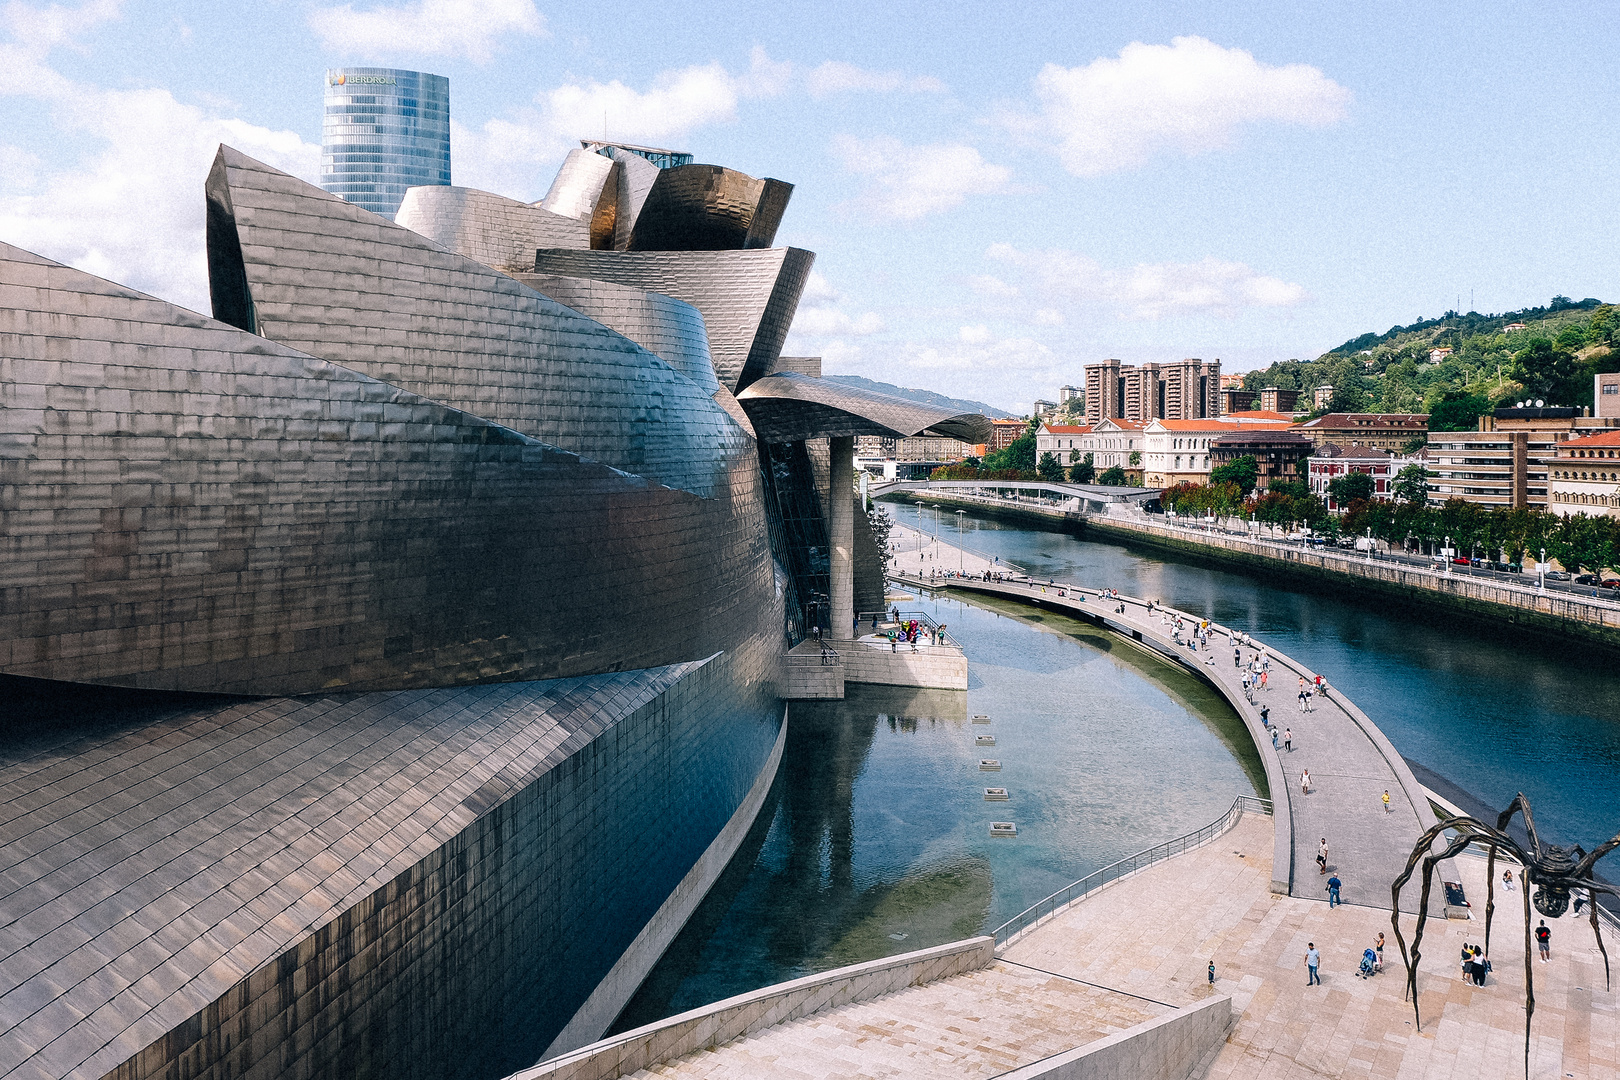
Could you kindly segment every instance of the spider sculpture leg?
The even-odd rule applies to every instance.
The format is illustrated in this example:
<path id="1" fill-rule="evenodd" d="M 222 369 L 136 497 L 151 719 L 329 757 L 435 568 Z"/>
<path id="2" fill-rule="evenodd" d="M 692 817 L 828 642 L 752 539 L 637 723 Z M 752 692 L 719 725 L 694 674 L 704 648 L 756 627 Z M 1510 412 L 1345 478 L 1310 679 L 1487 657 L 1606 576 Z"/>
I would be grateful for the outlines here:
<path id="1" fill-rule="evenodd" d="M 1494 872 L 1497 850 L 1495 845 L 1490 845 L 1488 854 L 1487 875 L 1487 901 L 1485 917 L 1485 941 L 1484 948 L 1486 956 L 1489 957 L 1492 921 L 1494 910 L 1494 885 L 1495 877 Z"/>
<path id="2" fill-rule="evenodd" d="M 1589 891 L 1601 891 L 1620 898 L 1620 893 L 1605 886 L 1592 884 L 1593 867 L 1598 860 L 1611 851 L 1620 846 L 1620 836 L 1616 836 L 1580 858 L 1573 872 L 1574 877 L 1587 879 Z M 1611 988 L 1608 957 L 1600 934 L 1596 906 L 1594 902 L 1591 918 L 1595 936 L 1604 959 L 1606 979 L 1606 990 Z"/>
<path id="3" fill-rule="evenodd" d="M 1512 843 L 1475 819 L 1459 816 L 1433 826 L 1420 837 L 1405 868 L 1392 885 L 1392 925 L 1407 966 L 1407 989 L 1414 1007 L 1415 1027 L 1421 1028 L 1416 980 L 1416 975 L 1421 954 L 1421 939 L 1428 915 L 1428 907 L 1432 886 L 1434 865 L 1452 857 L 1476 842 L 1492 845 Z M 1423 863 L 1423 877 L 1417 923 L 1409 956 L 1399 925 L 1399 894 L 1420 858 Z M 1441 853 L 1425 857 L 1424 853 L 1430 850 L 1433 840 L 1447 828 L 1462 828 L 1475 827 L 1479 832 L 1463 832 L 1449 841 Z"/>
<path id="4" fill-rule="evenodd" d="M 1620 897 L 1620 892 L 1587 879 L 1586 887 L 1589 893 L 1590 919 L 1598 947 L 1603 957 L 1605 966 L 1606 990 L 1611 989 L 1609 961 L 1600 930 L 1595 893 L 1602 892 L 1613 896 Z"/>
<path id="5" fill-rule="evenodd" d="M 1525 1075 L 1528 1080 L 1531 1024 L 1535 1002 L 1533 988 L 1532 945 L 1530 883 L 1528 868 L 1521 873 L 1521 892 L 1523 893 L 1525 937 L 1526 1011 L 1526 1027 L 1524 1061 Z"/>
<path id="6" fill-rule="evenodd" d="M 1541 852 L 1541 845 L 1533 819 L 1529 799 L 1520 791 L 1508 808 L 1498 816 L 1497 831 L 1505 833 L 1511 818 L 1516 811 L 1522 811 L 1527 835 L 1530 842 L 1531 851 L 1538 854 Z M 1529 865 L 1528 859 L 1525 865 Z"/>

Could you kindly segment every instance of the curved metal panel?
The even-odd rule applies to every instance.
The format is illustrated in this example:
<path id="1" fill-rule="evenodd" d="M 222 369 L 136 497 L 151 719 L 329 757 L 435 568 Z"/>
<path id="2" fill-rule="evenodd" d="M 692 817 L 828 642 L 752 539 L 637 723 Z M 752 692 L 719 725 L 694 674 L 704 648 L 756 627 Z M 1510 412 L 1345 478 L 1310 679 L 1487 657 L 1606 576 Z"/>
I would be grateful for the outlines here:
<path id="1" fill-rule="evenodd" d="M 258 325 L 265 337 L 501 424 L 561 448 L 668 485 L 707 495 L 722 485 L 731 459 L 747 453 L 748 436 L 698 385 L 634 342 L 482 264 L 442 250 L 408 229 L 386 222 L 225 146 L 216 165 L 225 175 Z"/>
<path id="2" fill-rule="evenodd" d="M 535 251 L 540 248 L 590 248 L 589 228 L 586 222 L 547 211 L 541 208 L 473 188 L 427 186 L 408 190 L 395 216 L 396 223 L 424 237 L 443 248 L 493 268 L 505 271 L 532 268 Z"/>
<path id="3" fill-rule="evenodd" d="M 759 439 L 773 444 L 827 436 L 881 435 L 891 437 L 912 437 L 926 432 L 971 443 L 987 442 L 992 426 L 989 418 L 978 413 L 959 413 L 797 373 L 783 372 L 758 379 L 737 395 L 752 420 Z"/>
<path id="4" fill-rule="evenodd" d="M 711 395 L 720 389 L 713 367 L 703 317 L 697 308 L 673 297 L 593 279 L 517 273 L 512 276 L 529 287 L 597 321 L 661 357 Z"/>
<path id="5" fill-rule="evenodd" d="M 672 296 L 697 307 L 704 317 L 716 373 L 722 385 L 735 392 L 769 370 L 778 358 L 815 257 L 813 253 L 795 248 L 775 248 L 759 250 L 698 252 L 625 252 L 542 250 L 536 256 L 535 273 L 602 280 Z"/>
<path id="6" fill-rule="evenodd" d="M 636 251 L 735 250 L 770 246 L 793 187 L 780 181 L 759 179 L 717 165 L 693 164 L 661 170 L 636 220 L 628 250 Z"/>
<path id="7" fill-rule="evenodd" d="M 574 149 L 569 152 L 545 197 L 538 206 L 552 213 L 580 220 L 588 220 L 594 211 L 613 165 L 612 159 L 585 149 Z"/>
<path id="8" fill-rule="evenodd" d="M 0 613 L 0 671 L 57 680 L 233 693 L 288 694 L 542 678 L 661 665 L 780 635 L 755 445 L 708 396 L 689 396 L 685 408 L 717 414 L 724 440 L 704 448 L 715 497 L 703 498 L 590 462 L 490 422 L 16 249 L 0 245 L 0 289 L 35 298 L 35 308 L 0 307 L 6 408 L 0 409 L 1 566 L 8 597 Z M 585 404 L 561 395 L 543 403 L 558 412 L 579 412 Z M 649 356 L 663 374 L 700 395 L 696 385 Z M 660 383 L 647 378 L 642 389 L 655 402 Z"/>

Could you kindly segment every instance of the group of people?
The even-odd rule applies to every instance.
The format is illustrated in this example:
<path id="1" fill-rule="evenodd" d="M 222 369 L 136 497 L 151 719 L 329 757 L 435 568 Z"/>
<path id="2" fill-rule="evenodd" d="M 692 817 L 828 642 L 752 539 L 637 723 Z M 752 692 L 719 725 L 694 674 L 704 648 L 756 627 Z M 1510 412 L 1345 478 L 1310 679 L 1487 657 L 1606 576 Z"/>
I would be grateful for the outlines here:
<path id="1" fill-rule="evenodd" d="M 1379 933 L 1374 945 L 1364 949 L 1357 973 L 1359 978 L 1369 978 L 1382 970 L 1385 939 L 1384 933 Z M 1313 942 L 1309 942 L 1304 957 L 1308 972 L 1307 985 L 1322 985 L 1319 973 L 1320 963 L 1320 951 Z"/>
<path id="2" fill-rule="evenodd" d="M 891 622 L 896 625 L 885 633 L 891 645 L 891 651 L 896 651 L 899 643 L 908 643 L 914 651 L 920 642 L 937 645 L 945 625 L 931 626 L 917 619 L 902 620 L 898 607 L 890 612 Z M 878 630 L 877 615 L 871 620 L 874 631 Z"/>

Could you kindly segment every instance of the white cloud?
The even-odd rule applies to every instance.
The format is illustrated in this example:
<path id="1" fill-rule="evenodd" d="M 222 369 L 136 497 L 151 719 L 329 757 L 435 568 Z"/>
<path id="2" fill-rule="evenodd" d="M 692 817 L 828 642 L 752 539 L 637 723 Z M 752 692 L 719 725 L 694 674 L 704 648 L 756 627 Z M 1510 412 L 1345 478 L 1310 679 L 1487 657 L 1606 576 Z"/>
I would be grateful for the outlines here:
<path id="1" fill-rule="evenodd" d="M 370 56 L 406 53 L 466 57 L 482 64 L 491 59 L 497 48 L 519 35 L 538 36 L 546 34 L 545 20 L 532 0 L 419 0 L 405 5 L 357 10 L 350 4 L 316 8 L 309 13 L 308 23 L 327 49 Z"/>
<path id="2" fill-rule="evenodd" d="M 1019 289 L 992 275 L 970 275 L 967 279 L 967 283 L 975 292 L 985 296 L 1003 298 L 1009 298 L 1019 296 Z"/>
<path id="3" fill-rule="evenodd" d="M 979 324 L 970 326 L 966 325 L 960 327 L 958 333 L 958 340 L 966 344 L 975 345 L 988 343 L 991 339 L 991 335 L 987 326 L 983 324 Z"/>
<path id="4" fill-rule="evenodd" d="M 54 4 L 43 7 L 30 6 L 18 0 L 12 0 L 0 12 L 0 19 L 9 31 L 12 42 L 21 47 L 39 52 L 63 45 L 72 45 L 85 33 L 119 17 L 123 0 L 90 0 L 73 9 Z"/>
<path id="5" fill-rule="evenodd" d="M 734 75 L 717 62 L 664 71 L 655 76 L 647 88 L 639 89 L 617 80 L 608 82 L 566 83 L 537 96 L 535 105 L 471 129 L 452 121 L 452 150 L 458 183 L 533 200 L 543 195 L 552 177 L 536 171 L 551 166 L 581 139 L 601 137 L 605 128 L 609 139 L 665 145 L 684 138 L 697 128 L 736 121 L 739 104 L 747 100 L 775 96 L 785 91 L 792 77 L 792 64 L 772 61 L 762 48 L 754 48 L 748 70 Z"/>
<path id="6" fill-rule="evenodd" d="M 1041 308 L 1034 311 L 1031 317 L 1035 325 L 1052 326 L 1061 325 L 1065 321 L 1062 313 L 1054 308 Z"/>
<path id="7" fill-rule="evenodd" d="M 4 12 L 8 25 L 25 29 L 14 42 L 0 46 L 0 96 L 27 97 L 46 103 L 58 130 L 87 138 L 96 148 L 64 169 L 17 147 L 0 147 L 0 170 L 7 185 L 0 195 L 0 238 L 26 249 L 206 313 L 209 309 L 204 248 L 203 184 L 218 144 L 225 141 L 257 158 L 313 181 L 318 169 L 319 149 L 289 131 L 275 131 L 178 101 L 165 89 L 110 90 L 70 80 L 48 65 L 48 52 L 116 15 L 116 5 L 93 3 L 69 13 L 54 9 L 25 9 L 15 1 Z"/>
<path id="8" fill-rule="evenodd" d="M 842 160 L 846 170 L 866 180 L 865 190 L 842 207 L 876 219 L 912 220 L 961 205 L 969 195 L 994 193 L 1004 189 L 1011 174 L 1007 167 L 986 163 L 975 148 L 959 144 L 907 145 L 887 136 L 866 140 L 841 135 L 834 140 L 833 153 Z"/>
<path id="9" fill-rule="evenodd" d="M 818 99 L 842 93 L 865 92 L 887 93 L 898 92 L 923 93 L 942 93 L 946 91 L 945 83 L 931 76 L 909 76 L 899 72 L 879 72 L 860 68 L 847 62 L 828 60 L 809 71 L 805 79 L 806 87 L 811 96 Z"/>
<path id="10" fill-rule="evenodd" d="M 1223 48 L 1201 37 L 1176 37 L 1169 46 L 1131 43 L 1115 58 L 1102 58 L 1078 68 L 1047 64 L 1035 80 L 1036 109 L 1002 117 L 1005 124 L 1034 143 L 1054 145 L 1067 171 L 1080 177 L 1139 166 L 1161 149 L 1192 155 L 1228 146 L 1240 125 L 1269 122 L 1321 127 L 1341 120 L 1353 95 L 1316 68 L 1301 63 L 1269 67 L 1241 48 Z"/>
<path id="11" fill-rule="evenodd" d="M 1152 320 L 1181 315 L 1212 315 L 1229 318 L 1246 309 L 1295 306 L 1308 298 L 1304 287 L 1259 273 L 1244 264 L 1207 257 L 1198 262 L 1141 264 L 1121 269 L 1108 268 L 1086 256 L 1068 250 L 1022 251 L 1002 242 L 991 246 L 987 253 L 988 258 L 1022 267 L 1034 275 L 1048 297 L 1109 309 L 1130 318 Z"/>
<path id="12" fill-rule="evenodd" d="M 844 309 L 845 299 L 820 273 L 812 271 L 801 298 L 791 329 L 793 335 L 819 339 L 828 339 L 869 336 L 886 330 L 885 322 L 877 313 L 868 311 L 854 316 Z M 817 342 L 824 350 L 827 342 Z"/>

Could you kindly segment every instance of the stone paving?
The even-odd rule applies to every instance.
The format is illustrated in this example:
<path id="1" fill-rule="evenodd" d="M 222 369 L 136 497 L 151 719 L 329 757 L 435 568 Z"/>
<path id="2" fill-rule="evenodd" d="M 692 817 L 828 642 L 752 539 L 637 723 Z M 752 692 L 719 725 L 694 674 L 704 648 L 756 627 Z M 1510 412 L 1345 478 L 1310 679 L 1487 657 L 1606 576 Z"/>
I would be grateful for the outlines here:
<path id="1" fill-rule="evenodd" d="M 1295 896 L 1324 897 L 1326 877 L 1336 874 L 1343 882 L 1342 897 L 1348 903 L 1380 905 L 1388 902 L 1388 884 L 1400 871 L 1418 835 L 1434 821 L 1432 811 L 1403 760 L 1369 722 L 1359 722 L 1352 705 L 1331 689 L 1308 700 L 1302 709 L 1297 696 L 1301 677 L 1310 683 L 1317 674 L 1280 653 L 1263 652 L 1270 662 L 1269 687 L 1246 698 L 1241 687 L 1243 669 L 1233 664 L 1233 647 L 1223 629 L 1211 632 L 1209 649 L 1192 650 L 1172 644 L 1176 611 L 1159 607 L 1150 612 L 1144 600 L 1126 597 L 1104 602 L 1094 589 L 1023 579 L 1000 583 L 952 577 L 936 584 L 1038 602 L 1046 607 L 1103 617 L 1120 629 L 1137 632 L 1200 666 L 1244 717 L 1264 754 L 1274 754 L 1288 798 L 1274 790 L 1271 797 L 1286 810 L 1291 829 L 1292 864 L 1289 890 Z M 1291 749 L 1272 749 L 1257 723 L 1263 706 L 1280 734 L 1291 732 Z M 1316 866 L 1318 844 L 1325 838 L 1328 846 L 1327 874 Z M 1240 649 L 1244 664 L 1264 651 L 1264 642 Z M 1197 617 L 1182 612 L 1184 641 L 1198 624 Z M 1312 778 L 1308 792 L 1301 784 L 1306 770 Z M 1390 810 L 1384 810 L 1383 792 L 1391 794 Z M 953 562 L 948 551 L 940 561 Z"/>
<path id="2" fill-rule="evenodd" d="M 1008 960 L 1182 1006 L 1214 993 L 1231 995 L 1239 1023 L 1208 1075 L 1214 1080 L 1278 1080 L 1319 1076 L 1471 1080 L 1524 1076 L 1524 936 L 1520 893 L 1499 894 L 1491 945 L 1493 971 L 1483 989 L 1463 981 L 1457 961 L 1463 942 L 1483 944 L 1483 921 L 1431 919 L 1425 932 L 1419 986 L 1424 1026 L 1414 1031 L 1411 1006 L 1403 1000 L 1404 972 L 1386 909 L 1274 896 L 1270 891 L 1271 820 L 1251 814 L 1225 836 L 1103 889 L 1015 940 L 1003 955 Z M 1598 1078 L 1620 1076 L 1620 995 L 1604 988 L 1604 969 L 1588 924 L 1569 915 L 1551 921 L 1551 961 L 1532 963 L 1536 1004 L 1532 1035 L 1531 1078 Z M 1460 857 L 1457 867 L 1476 910 L 1483 909 L 1485 860 Z M 1366 981 L 1357 976 L 1358 959 L 1381 931 L 1386 935 L 1385 972 Z M 1303 955 L 1311 941 L 1322 951 L 1321 986 L 1307 987 Z M 1206 980 L 1209 959 L 1218 965 L 1213 991 Z M 1402 926 L 1409 941 L 1416 918 L 1403 915 Z"/>
<path id="3" fill-rule="evenodd" d="M 666 1077 L 750 1080 L 764 1076 L 789 1080 L 832 1080 L 836 1078 L 920 1077 L 987 1078 L 1118 1032 L 1174 1010 L 1166 1005 L 1005 962 L 995 962 L 991 967 L 893 993 L 870 1001 L 830 1009 L 631 1074 L 635 1078 Z"/>
<path id="4" fill-rule="evenodd" d="M 1005 563 L 993 562 L 994 556 L 987 556 L 934 539 L 931 532 L 923 533 L 897 523 L 891 531 L 890 542 L 895 546 L 889 565 L 891 572 L 927 578 L 932 574 L 959 571 L 971 574 L 981 574 L 987 571 L 1014 572 L 1022 573 L 1021 569 Z M 949 518 L 942 516 L 940 526 L 942 533 L 950 527 Z"/>

